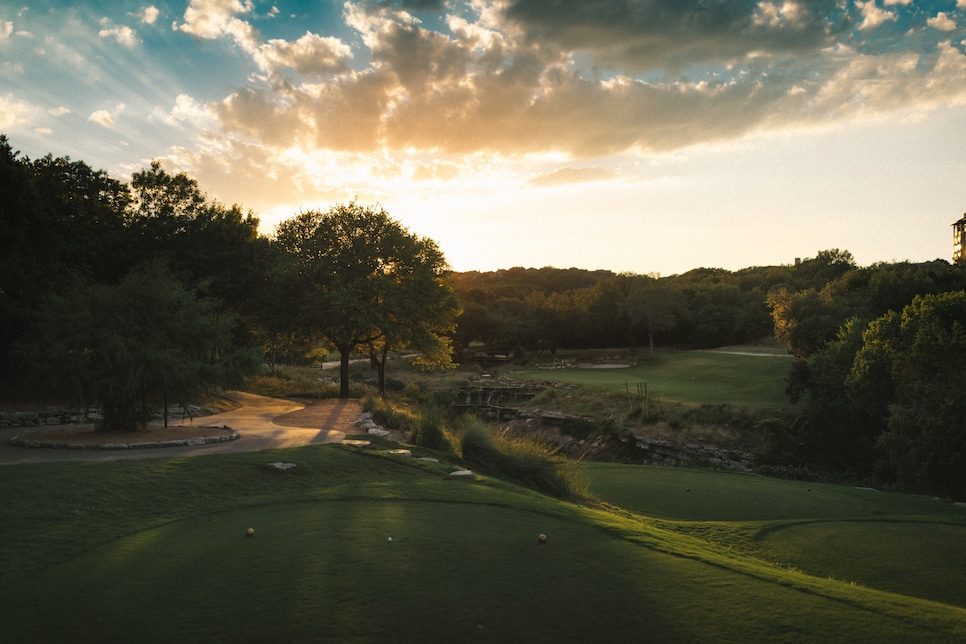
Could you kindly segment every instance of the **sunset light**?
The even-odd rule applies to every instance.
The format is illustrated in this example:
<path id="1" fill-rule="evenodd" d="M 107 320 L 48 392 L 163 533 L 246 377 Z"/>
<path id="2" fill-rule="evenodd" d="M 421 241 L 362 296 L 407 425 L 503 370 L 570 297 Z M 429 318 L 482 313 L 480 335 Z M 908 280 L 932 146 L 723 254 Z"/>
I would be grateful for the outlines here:
<path id="1" fill-rule="evenodd" d="M 145 1 L 12 3 L 0 0 L 0 130 L 24 156 L 68 155 L 125 180 L 156 158 L 170 171 L 186 171 L 211 197 L 255 211 L 266 233 L 297 212 L 349 201 L 379 203 L 414 232 L 435 238 L 453 267 L 461 271 L 547 265 L 673 275 L 703 265 L 737 270 L 752 265 L 787 264 L 826 248 L 847 248 L 861 265 L 880 261 L 950 259 L 948 228 L 966 209 L 963 148 L 966 141 L 966 0 L 878 0 L 751 2 L 476 0 L 402 0 L 391 2 L 264 2 L 260 0 L 184 0 L 157 6 Z"/>

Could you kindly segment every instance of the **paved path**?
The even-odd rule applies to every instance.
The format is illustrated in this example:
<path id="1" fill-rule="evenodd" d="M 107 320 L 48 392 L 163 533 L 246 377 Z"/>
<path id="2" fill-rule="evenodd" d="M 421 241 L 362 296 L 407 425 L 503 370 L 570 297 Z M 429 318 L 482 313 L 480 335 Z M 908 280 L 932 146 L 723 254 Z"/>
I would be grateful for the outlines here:
<path id="1" fill-rule="evenodd" d="M 273 419 L 303 409 L 303 405 L 289 401 L 242 392 L 232 392 L 227 396 L 242 404 L 241 408 L 228 412 L 196 419 L 195 425 L 228 426 L 240 432 L 240 438 L 234 441 L 191 447 L 156 448 L 132 450 L 77 450 L 21 447 L 9 444 L 9 438 L 32 428 L 17 428 L 0 430 L 0 465 L 71 461 L 107 461 L 133 459 L 164 458 L 274 449 L 335 442 L 345 439 L 345 432 L 332 427 L 340 424 L 334 422 L 350 403 L 340 400 L 331 407 L 330 418 L 322 418 L 317 428 L 292 427 L 276 424 Z"/>

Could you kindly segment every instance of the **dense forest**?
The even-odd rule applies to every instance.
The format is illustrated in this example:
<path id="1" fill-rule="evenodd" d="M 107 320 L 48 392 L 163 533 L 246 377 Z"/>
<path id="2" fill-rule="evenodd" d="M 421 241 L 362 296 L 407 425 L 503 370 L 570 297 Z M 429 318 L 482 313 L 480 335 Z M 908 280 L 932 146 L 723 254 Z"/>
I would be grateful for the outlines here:
<path id="1" fill-rule="evenodd" d="M 924 263 L 895 262 L 859 267 L 848 252 L 831 248 L 795 264 L 737 270 L 698 268 L 680 275 L 665 276 L 554 268 L 449 273 L 444 280 L 460 303 L 445 305 L 458 319 L 431 327 L 435 351 L 451 346 L 455 362 L 466 361 L 478 346 L 522 356 L 583 348 L 706 348 L 776 339 L 786 344 L 795 361 L 787 382 L 790 399 L 799 402 L 797 415 L 769 420 L 762 459 L 777 466 L 893 481 L 909 489 L 963 497 L 966 489 L 966 267 L 940 260 Z M 52 389 L 69 391 L 96 341 L 109 348 L 116 319 L 139 330 L 128 339 L 140 348 L 114 347 L 125 360 L 150 363 L 166 376 L 151 391 L 185 389 L 193 375 L 174 371 L 165 344 L 191 342 L 192 355 L 208 357 L 186 364 L 217 382 L 230 383 L 260 362 L 297 361 L 333 346 L 291 322 L 309 314 L 295 302 L 313 292 L 291 288 L 285 277 L 298 274 L 298 265 L 287 265 L 279 238 L 259 235 L 256 214 L 209 199 L 189 175 L 168 173 L 156 162 L 124 183 L 79 161 L 49 156 L 34 160 L 22 156 L 0 135 L 0 393 L 8 397 Z M 351 349 L 375 355 L 417 341 L 415 320 L 396 326 L 393 343 L 351 345 Z M 65 345 L 54 353 L 49 337 L 75 337 L 86 332 L 84 349 Z M 194 335 L 160 324 L 165 314 L 194 322 Z M 141 394 L 151 375 L 141 373 Z"/>
<path id="2" fill-rule="evenodd" d="M 754 342 L 771 337 L 775 329 L 767 297 L 771 291 L 817 289 L 855 267 L 850 254 L 832 249 L 796 265 L 748 268 L 734 272 L 722 269 L 698 268 L 683 274 L 664 277 L 646 275 L 551 268 L 533 269 L 515 268 L 487 273 L 468 272 L 455 275 L 456 290 L 465 307 L 457 331 L 457 347 L 464 350 L 471 342 L 481 341 L 494 348 L 521 353 L 597 347 L 649 347 L 706 348 Z"/>

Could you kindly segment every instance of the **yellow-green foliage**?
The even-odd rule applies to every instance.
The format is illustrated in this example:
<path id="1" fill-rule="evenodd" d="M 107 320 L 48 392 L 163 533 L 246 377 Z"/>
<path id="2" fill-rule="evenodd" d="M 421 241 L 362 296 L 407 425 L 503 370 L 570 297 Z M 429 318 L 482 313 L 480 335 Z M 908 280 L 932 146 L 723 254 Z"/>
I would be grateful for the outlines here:
<path id="1" fill-rule="evenodd" d="M 390 401 L 369 391 L 362 399 L 362 411 L 371 413 L 374 422 L 389 429 L 404 431 L 410 431 L 414 424 L 415 414 L 408 410 L 399 408 Z"/>

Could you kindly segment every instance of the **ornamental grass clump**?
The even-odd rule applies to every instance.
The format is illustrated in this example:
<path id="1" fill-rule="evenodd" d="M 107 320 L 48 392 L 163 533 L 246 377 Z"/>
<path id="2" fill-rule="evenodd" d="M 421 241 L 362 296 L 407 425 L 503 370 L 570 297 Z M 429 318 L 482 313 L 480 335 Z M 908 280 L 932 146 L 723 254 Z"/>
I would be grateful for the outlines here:
<path id="1" fill-rule="evenodd" d="M 452 441 L 446 428 L 446 411 L 436 406 L 425 406 L 414 419 L 410 431 L 410 440 L 413 444 L 427 448 L 451 453 L 455 451 Z"/>
<path id="2" fill-rule="evenodd" d="M 406 410 L 399 409 L 386 399 L 370 392 L 363 397 L 361 405 L 363 411 L 371 413 L 374 422 L 388 429 L 410 432 L 414 424 L 415 418 L 413 414 Z"/>
<path id="3" fill-rule="evenodd" d="M 506 429 L 492 432 L 476 419 L 466 419 L 464 423 L 460 444 L 462 458 L 479 470 L 494 476 L 508 479 L 536 490 L 559 498 L 572 499 L 586 498 L 588 491 L 588 484 L 574 462 L 569 461 L 559 454 L 559 448 L 538 438 L 511 436 Z"/>

